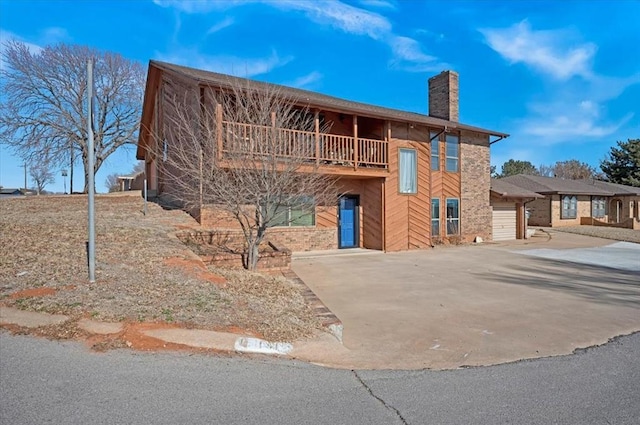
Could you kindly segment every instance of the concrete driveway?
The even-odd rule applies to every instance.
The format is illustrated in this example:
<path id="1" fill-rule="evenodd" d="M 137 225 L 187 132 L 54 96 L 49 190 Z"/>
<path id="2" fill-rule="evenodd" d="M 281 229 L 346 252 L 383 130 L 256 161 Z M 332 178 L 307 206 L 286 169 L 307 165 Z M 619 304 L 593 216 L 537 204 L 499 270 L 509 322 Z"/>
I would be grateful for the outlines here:
<path id="1" fill-rule="evenodd" d="M 375 252 L 346 255 L 296 256 L 292 268 L 344 323 L 344 346 L 311 343 L 297 352 L 300 358 L 338 367 L 359 368 L 449 368 L 467 365 L 485 365 L 538 357 L 571 353 L 574 349 L 600 344 L 615 336 L 640 330 L 640 245 L 634 244 L 612 247 L 613 241 L 563 233 L 553 233 L 522 241 L 386 254 Z"/>

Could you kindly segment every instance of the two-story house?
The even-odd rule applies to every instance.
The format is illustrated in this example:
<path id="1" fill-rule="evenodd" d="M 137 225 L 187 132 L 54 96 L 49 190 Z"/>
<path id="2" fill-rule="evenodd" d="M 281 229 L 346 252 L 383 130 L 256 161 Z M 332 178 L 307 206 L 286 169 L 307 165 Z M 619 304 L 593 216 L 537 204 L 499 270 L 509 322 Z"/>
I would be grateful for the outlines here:
<path id="1" fill-rule="evenodd" d="M 490 203 L 490 144 L 508 136 L 507 134 L 459 123 L 458 74 L 452 71 L 445 71 L 429 79 L 429 115 L 420 114 L 355 102 L 300 89 L 278 86 L 282 93 L 305 101 L 308 108 L 330 125 L 322 134 L 309 133 L 309 138 L 320 144 L 309 152 L 310 159 L 319 162 L 318 172 L 339 175 L 340 200 L 336 206 L 318 211 L 311 220 L 270 229 L 269 238 L 294 251 L 358 247 L 388 251 L 396 251 L 426 248 L 440 242 L 473 241 L 477 236 L 490 241 L 492 237 L 492 211 Z M 203 94 L 240 79 L 226 75 L 150 60 L 137 154 L 137 158 L 146 162 L 146 173 L 150 195 L 159 196 L 171 190 L 172 181 L 162 177 L 162 159 L 154 145 L 159 138 L 171 147 L 171 122 L 162 115 L 167 101 L 166 89 L 177 84 L 197 84 Z M 232 230 L 233 224 L 219 218 L 211 206 L 199 205 L 199 211 L 192 212 L 206 228 Z M 249 124 L 226 122 L 220 117 L 219 128 Z M 336 162 L 336 152 L 322 147 L 340 145 L 340 160 Z M 256 88 L 268 83 L 252 82 Z"/>

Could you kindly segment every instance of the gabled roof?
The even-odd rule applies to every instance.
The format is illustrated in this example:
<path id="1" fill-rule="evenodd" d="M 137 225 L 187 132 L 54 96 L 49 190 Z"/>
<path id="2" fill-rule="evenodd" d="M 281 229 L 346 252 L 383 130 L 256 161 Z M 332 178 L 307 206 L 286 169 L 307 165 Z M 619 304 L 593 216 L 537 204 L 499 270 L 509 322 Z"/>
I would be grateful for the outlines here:
<path id="1" fill-rule="evenodd" d="M 596 180 L 591 179 L 587 180 L 581 180 L 587 184 L 593 185 L 602 189 L 613 192 L 616 196 L 640 196 L 640 187 L 636 187 L 619 184 Z"/>
<path id="2" fill-rule="evenodd" d="M 536 176 L 521 174 L 507 177 L 500 179 L 518 187 L 542 194 L 557 194 L 580 195 L 605 196 L 614 196 L 614 192 L 610 190 L 593 185 L 582 180 L 572 180 L 559 178 Z"/>
<path id="3" fill-rule="evenodd" d="M 512 184 L 502 179 L 491 178 L 490 191 L 501 197 L 506 198 L 534 198 L 532 199 L 544 198 L 544 196 L 538 193 L 520 187 Z"/>
<path id="4" fill-rule="evenodd" d="M 151 60 L 148 66 L 157 68 L 166 72 L 171 72 L 196 81 L 200 84 L 222 87 L 231 87 L 239 82 L 245 85 L 249 83 L 257 89 L 264 87 L 275 87 L 285 96 L 309 103 L 309 105 L 339 112 L 352 113 L 369 117 L 393 120 L 443 128 L 466 130 L 506 138 L 508 134 L 437 118 L 426 115 L 351 101 L 306 90 L 251 80 L 218 73 L 191 68 L 159 61 Z"/>

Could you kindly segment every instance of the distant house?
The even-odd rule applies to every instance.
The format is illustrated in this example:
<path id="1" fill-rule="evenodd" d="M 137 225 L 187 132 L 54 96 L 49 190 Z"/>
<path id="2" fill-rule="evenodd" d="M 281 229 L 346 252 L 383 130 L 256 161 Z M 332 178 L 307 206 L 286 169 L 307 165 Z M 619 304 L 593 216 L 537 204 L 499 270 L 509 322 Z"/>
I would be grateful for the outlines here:
<path id="1" fill-rule="evenodd" d="M 22 196 L 25 194 L 22 189 L 12 188 L 0 188 L 0 197 L 9 197 Z"/>
<path id="2" fill-rule="evenodd" d="M 316 213 L 307 221 L 269 229 L 268 238 L 294 251 L 360 247 L 388 251 L 395 251 L 427 248 L 440 241 L 470 241 L 479 236 L 486 240 L 492 239 L 492 212 L 490 202 L 490 144 L 509 135 L 461 123 L 458 116 L 458 73 L 445 71 L 429 79 L 429 115 L 420 114 L 360 103 L 299 89 L 277 86 L 287 98 L 302 99 L 314 116 L 317 130 L 278 129 L 293 140 L 313 141 L 315 149 L 310 149 L 308 160 L 319 164 L 319 172 L 340 176 L 339 191 L 344 195 L 336 206 Z M 222 165 L 226 152 L 231 152 L 235 128 L 252 126 L 248 123 L 223 121 L 222 105 L 213 104 L 211 93 L 228 89 L 229 84 L 247 81 L 235 77 L 151 60 L 149 66 L 136 159 L 144 160 L 150 197 L 172 193 L 176 186 L 163 169 L 166 155 L 171 155 L 171 146 L 181 142 L 174 138 L 171 117 L 165 117 L 171 94 L 176 95 L 182 87 L 199 87 L 202 111 L 222 111 L 215 118 Z M 221 219 L 214 206 L 202 205 L 191 211 L 203 226 L 219 231 L 238 231 L 233 224 Z M 327 132 L 320 132 L 318 123 L 331 123 Z M 251 85 L 257 89 L 270 85 L 252 80 Z M 158 154 L 157 140 L 163 140 L 162 154 Z"/>
<path id="3" fill-rule="evenodd" d="M 640 228 L 640 188 L 593 180 L 572 180 L 548 177 L 525 175 L 520 174 L 499 179 L 510 184 L 543 195 L 543 199 L 537 199 L 527 204 L 527 208 L 530 212 L 529 225 L 555 227 L 574 225 L 586 225 L 609 224 L 621 227 Z"/>
<path id="4" fill-rule="evenodd" d="M 139 172 L 127 175 L 119 176 L 117 178 L 120 184 L 120 191 L 142 190 L 144 185 L 144 181 L 145 175 L 144 171 Z"/>

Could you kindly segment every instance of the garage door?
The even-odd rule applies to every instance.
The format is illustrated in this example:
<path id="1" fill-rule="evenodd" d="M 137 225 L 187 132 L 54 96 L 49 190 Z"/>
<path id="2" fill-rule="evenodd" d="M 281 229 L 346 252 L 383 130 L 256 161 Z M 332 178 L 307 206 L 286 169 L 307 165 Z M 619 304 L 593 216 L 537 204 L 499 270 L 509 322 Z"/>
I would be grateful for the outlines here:
<path id="1" fill-rule="evenodd" d="M 493 241 L 508 240 L 512 240 L 516 239 L 516 210 L 515 203 L 496 203 L 492 205 L 493 212 L 493 216 L 492 220 L 493 224 Z"/>

